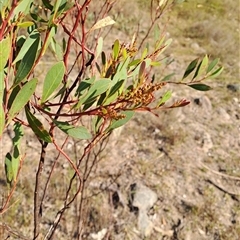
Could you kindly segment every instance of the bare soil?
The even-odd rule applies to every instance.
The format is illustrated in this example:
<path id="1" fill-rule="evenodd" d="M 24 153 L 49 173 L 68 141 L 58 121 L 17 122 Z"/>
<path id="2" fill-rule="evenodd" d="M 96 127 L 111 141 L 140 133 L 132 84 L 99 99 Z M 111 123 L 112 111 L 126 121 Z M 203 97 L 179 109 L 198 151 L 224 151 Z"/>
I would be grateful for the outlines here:
<path id="1" fill-rule="evenodd" d="M 186 87 L 166 86 L 174 91 L 174 99 L 186 98 L 192 102 L 187 107 L 165 111 L 158 112 L 159 117 L 146 113 L 137 113 L 134 118 L 123 128 L 116 131 L 109 139 L 96 168 L 92 173 L 86 190 L 85 235 L 85 239 L 127 239 L 136 240 L 141 239 L 158 240 L 239 240 L 240 233 L 240 90 L 233 91 L 227 88 L 227 84 L 239 84 L 240 55 L 239 28 L 239 3 L 235 1 L 219 1 L 214 5 L 208 5 L 205 0 L 197 4 L 186 3 L 164 17 L 165 22 L 163 28 L 167 27 L 168 35 L 174 39 L 173 43 L 167 52 L 165 56 L 172 60 L 172 64 L 167 66 L 160 71 L 158 75 L 176 72 L 175 81 L 181 76 L 188 63 L 196 57 L 209 53 L 212 57 L 221 56 L 221 62 L 225 67 L 224 73 L 214 81 L 208 82 L 214 89 L 209 92 L 198 92 Z M 33 224 L 32 220 L 33 204 L 31 197 L 34 190 L 34 177 L 40 149 L 37 140 L 29 130 L 25 142 L 27 157 L 24 163 L 20 180 L 15 196 L 15 200 L 8 212 L 0 218 L 0 239 L 24 239 L 19 236 L 19 231 L 25 236 L 31 236 Z M 140 182 L 155 191 L 159 199 L 149 212 L 149 216 L 154 226 L 151 235 L 145 238 L 139 233 L 137 226 L 138 209 L 132 209 L 129 204 L 129 194 L 131 185 Z M 58 210 L 61 206 L 66 188 L 64 181 L 69 181 L 72 171 L 69 165 L 60 159 L 50 186 L 51 191 L 48 196 L 49 201 L 44 206 L 44 223 L 41 227 L 47 231 Z M 109 42 L 116 37 L 130 40 L 137 18 L 142 14 L 142 35 L 146 30 L 149 17 L 147 11 L 136 2 L 127 4 L 125 0 L 123 5 L 118 5 L 122 15 L 118 15 L 126 22 L 119 22 L 118 27 L 114 29 Z M 61 223 L 54 239 L 75 239 L 74 232 L 76 210 L 73 205 Z M 43 174 L 47 175 L 56 153 L 54 148 L 50 146 L 50 152 L 47 156 L 45 169 Z M 9 135 L 5 132 L 2 144 L 2 157 L 11 147 L 11 141 Z M 81 151 L 81 142 L 69 142 L 67 148 L 71 151 Z M 1 188 L 5 190 L 4 179 L 4 169 L 2 169 Z M 100 233 L 104 229 L 108 230 L 102 238 Z M 99 238 L 94 238 L 92 233 L 99 233 Z M 1 195 L 4 199 L 4 193 L 1 189 Z M 6 225 L 10 226 L 10 231 L 7 230 Z"/>

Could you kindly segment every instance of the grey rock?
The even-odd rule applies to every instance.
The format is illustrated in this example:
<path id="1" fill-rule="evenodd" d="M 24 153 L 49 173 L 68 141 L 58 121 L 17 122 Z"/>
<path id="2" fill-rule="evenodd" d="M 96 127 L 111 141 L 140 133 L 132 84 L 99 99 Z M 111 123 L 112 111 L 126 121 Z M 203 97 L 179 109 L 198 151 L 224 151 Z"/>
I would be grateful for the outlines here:
<path id="1" fill-rule="evenodd" d="M 149 218 L 147 214 L 147 212 L 141 211 L 140 210 L 138 217 L 138 228 L 143 236 L 146 237 L 150 236 L 153 229 L 153 223 Z"/>
<path id="2" fill-rule="evenodd" d="M 141 184 L 137 184 L 136 187 L 135 191 L 134 198 L 132 205 L 139 208 L 139 210 L 144 211 L 149 211 L 150 208 L 154 205 L 158 198 L 156 193 L 149 188 Z"/>
<path id="3" fill-rule="evenodd" d="M 132 204 L 133 206 L 138 208 L 138 229 L 143 236 L 146 237 L 150 236 L 153 229 L 153 224 L 151 220 L 150 220 L 148 216 L 148 212 L 153 206 L 156 202 L 158 198 L 156 193 L 149 188 L 139 183 L 138 184 L 134 184 L 134 189 L 133 200 Z"/>
<path id="4" fill-rule="evenodd" d="M 239 92 L 240 90 L 240 84 L 238 83 L 234 84 L 229 84 L 227 85 L 227 89 L 231 90 L 233 92 Z"/>

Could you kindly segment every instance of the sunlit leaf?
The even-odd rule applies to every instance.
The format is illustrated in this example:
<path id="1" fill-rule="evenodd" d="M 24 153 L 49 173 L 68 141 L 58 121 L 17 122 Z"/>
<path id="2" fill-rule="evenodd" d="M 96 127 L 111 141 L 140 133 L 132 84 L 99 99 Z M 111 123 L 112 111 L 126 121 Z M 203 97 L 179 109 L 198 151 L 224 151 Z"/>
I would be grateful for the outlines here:
<path id="1" fill-rule="evenodd" d="M 120 49 L 120 44 L 119 40 L 117 40 L 114 42 L 113 49 L 113 57 L 115 61 L 118 57 Z"/>
<path id="2" fill-rule="evenodd" d="M 139 76 L 138 76 L 140 80 L 142 78 L 146 68 L 146 62 L 144 61 L 140 64 L 139 72 Z"/>
<path id="3" fill-rule="evenodd" d="M 61 4 L 62 0 L 56 0 L 54 6 L 53 5 L 53 10 L 54 14 L 53 15 L 53 22 L 55 20 L 57 13 Z"/>
<path id="4" fill-rule="evenodd" d="M 16 179 L 19 167 L 20 159 L 20 154 L 18 146 L 14 146 L 14 148 L 12 158 L 12 166 L 13 180 L 16 181 Z"/>
<path id="5" fill-rule="evenodd" d="M 52 24 L 51 28 L 46 40 L 44 41 L 46 41 L 43 47 L 42 54 L 44 55 L 50 43 L 51 43 L 52 48 L 55 54 L 56 52 L 56 44 L 57 44 L 55 40 L 54 39 L 55 34 L 56 36 L 57 30 L 57 26 Z"/>
<path id="6" fill-rule="evenodd" d="M 52 66 L 48 72 L 47 73 L 44 81 L 41 102 L 42 103 L 46 102 L 49 98 L 59 86 L 61 84 L 65 71 L 65 67 L 63 62 L 61 61 Z"/>
<path id="7" fill-rule="evenodd" d="M 167 0 L 160 0 L 158 6 L 160 7 L 167 2 L 165 1 Z"/>
<path id="8" fill-rule="evenodd" d="M 40 38 L 38 37 L 33 43 L 24 56 L 18 68 L 14 82 L 14 86 L 15 86 L 20 83 L 23 79 L 25 79 L 30 72 L 34 64 L 38 49 Z"/>
<path id="9" fill-rule="evenodd" d="M 9 35 L 7 38 L 3 39 L 0 43 L 0 73 L 3 70 L 9 58 L 9 56 L 11 49 L 11 40 Z"/>
<path id="10" fill-rule="evenodd" d="M 12 119 L 16 116 L 27 103 L 28 102 L 35 91 L 37 84 L 37 79 L 32 79 L 23 86 L 17 94 L 13 101 L 13 102 L 10 109 L 8 113 L 8 123 L 7 121 L 8 125 Z"/>
<path id="11" fill-rule="evenodd" d="M 1 100 L 0 103 L 0 139 L 4 130 L 5 122 L 5 115 L 3 105 Z"/>
<path id="12" fill-rule="evenodd" d="M 99 57 L 101 53 L 103 48 L 103 37 L 99 37 L 98 40 L 96 51 L 96 60 L 98 57 L 98 55 Z"/>
<path id="13" fill-rule="evenodd" d="M 214 78 L 220 75 L 222 72 L 224 68 L 223 67 L 219 67 L 218 69 L 209 75 L 210 78 Z"/>
<path id="14" fill-rule="evenodd" d="M 34 30 L 28 37 L 24 42 L 24 43 L 21 48 L 17 56 L 14 60 L 12 64 L 14 64 L 19 61 L 25 56 L 28 51 L 30 47 L 36 40 L 40 38 L 40 34 L 39 34 L 38 30 Z M 22 38 L 25 36 L 21 36 Z"/>
<path id="15" fill-rule="evenodd" d="M 192 80 L 199 76 L 205 72 L 206 72 L 206 70 L 208 66 L 208 60 L 209 62 L 207 54 L 199 64 L 192 79 Z"/>
<path id="16" fill-rule="evenodd" d="M 159 102 L 158 101 L 157 107 L 164 105 L 166 101 L 167 101 L 171 98 L 172 94 L 172 92 L 171 91 L 167 91 L 162 97 Z"/>
<path id="17" fill-rule="evenodd" d="M 76 91 L 75 97 L 76 96 L 80 97 L 82 96 L 86 93 L 87 89 L 89 89 L 92 84 L 94 83 L 95 79 L 95 77 L 91 77 L 93 78 L 83 80 L 81 81 L 77 90 Z"/>
<path id="18" fill-rule="evenodd" d="M 112 82 L 110 79 L 103 78 L 96 81 L 90 88 L 86 95 L 82 97 L 77 105 L 77 107 L 83 105 L 81 104 L 86 104 L 90 103 L 96 99 L 99 95 L 107 91 L 109 88 Z"/>
<path id="19" fill-rule="evenodd" d="M 157 57 L 165 51 L 171 44 L 173 40 L 171 38 L 169 39 L 165 42 L 163 47 L 161 47 L 156 51 L 155 58 Z"/>
<path id="20" fill-rule="evenodd" d="M 90 139 L 92 137 L 87 128 L 86 128 L 82 126 L 76 126 L 78 127 L 69 124 L 69 123 L 66 122 L 54 121 L 57 127 L 69 136 L 70 136 L 77 139 Z"/>
<path id="21" fill-rule="evenodd" d="M 30 12 L 30 6 L 33 1 L 34 0 L 21 0 L 23 1 L 19 1 L 19 4 L 18 2 L 16 9 L 15 7 L 14 11 L 12 15 L 12 18 L 16 17 L 14 16 L 19 16 L 19 14 L 28 15 L 26 14 Z"/>
<path id="22" fill-rule="evenodd" d="M 145 48 L 141 56 L 141 60 L 143 61 L 146 57 L 148 53 L 148 49 L 146 48 Z"/>
<path id="23" fill-rule="evenodd" d="M 0 11 L 2 15 L 2 18 L 6 17 L 4 16 L 4 12 L 6 8 L 10 3 L 10 1 L 8 0 L 1 0 L 0 3 Z"/>
<path id="24" fill-rule="evenodd" d="M 117 120 L 113 120 L 111 124 L 107 129 L 106 131 L 108 132 L 120 127 L 124 125 L 134 116 L 135 112 L 133 111 L 124 111 L 120 113 L 123 114 L 126 116 L 126 117 L 122 119 Z"/>
<path id="25" fill-rule="evenodd" d="M 7 183 L 10 184 L 12 183 L 14 176 L 13 177 L 12 162 L 12 157 L 10 153 L 7 153 L 5 157 L 5 171 Z"/>
<path id="26" fill-rule="evenodd" d="M 122 88 L 125 82 L 125 80 L 121 80 L 117 82 L 111 89 L 108 95 L 107 96 L 105 102 L 104 100 L 104 105 L 110 104 L 111 103 L 118 98 L 119 95 L 121 95 L 123 89 Z M 99 103 L 98 104 L 99 106 Z"/>
<path id="27" fill-rule="evenodd" d="M 38 138 L 44 141 L 45 142 L 51 143 L 52 141 L 52 139 L 50 135 L 45 129 L 43 125 L 30 111 L 28 107 L 25 107 L 26 116 L 29 124 L 31 128 Z"/>
<path id="28" fill-rule="evenodd" d="M 208 67 L 207 72 L 208 73 L 212 70 L 213 70 L 214 67 L 218 64 L 219 60 L 218 58 L 216 59 L 215 59 L 210 63 Z"/>
<path id="29" fill-rule="evenodd" d="M 129 67 L 132 67 L 133 65 L 133 67 L 138 65 L 141 61 L 141 59 L 134 59 L 130 64 L 129 62 Z"/>
<path id="30" fill-rule="evenodd" d="M 25 21 L 27 22 L 21 22 L 17 24 L 17 26 L 22 28 L 26 28 L 30 26 L 34 25 L 34 22 L 30 21 Z"/>
<path id="31" fill-rule="evenodd" d="M 108 16 L 100 20 L 95 24 L 94 25 L 89 31 L 90 32 L 95 31 L 93 30 L 99 29 L 113 24 L 116 22 L 110 17 Z"/>
<path id="32" fill-rule="evenodd" d="M 23 131 L 23 127 L 21 123 L 17 122 L 15 123 L 14 124 L 14 130 L 13 128 L 15 136 L 12 138 L 13 144 L 15 146 L 19 145 L 20 143 L 20 141 L 24 134 Z"/>
<path id="33" fill-rule="evenodd" d="M 172 73 L 166 76 L 162 79 L 160 80 L 163 81 L 167 81 L 171 79 L 175 74 L 176 73 Z"/>
<path id="34" fill-rule="evenodd" d="M 155 66 L 160 66 L 161 64 L 161 62 L 153 61 L 149 64 L 152 66 L 157 67 Z"/>
<path id="35" fill-rule="evenodd" d="M 4 71 L 2 71 L 4 70 L 0 71 L 0 104 L 2 102 L 4 94 Z"/>
<path id="36" fill-rule="evenodd" d="M 186 85 L 196 90 L 203 91 L 207 91 L 213 89 L 209 86 L 201 83 L 195 83 L 197 84 L 192 84 Z"/>

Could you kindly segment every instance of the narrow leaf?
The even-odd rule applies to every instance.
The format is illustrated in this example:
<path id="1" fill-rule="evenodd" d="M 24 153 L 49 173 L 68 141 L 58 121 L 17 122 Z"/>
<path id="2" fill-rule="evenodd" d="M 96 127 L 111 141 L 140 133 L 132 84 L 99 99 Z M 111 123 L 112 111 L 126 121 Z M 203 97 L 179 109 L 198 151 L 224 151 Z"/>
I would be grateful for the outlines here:
<path id="1" fill-rule="evenodd" d="M 104 78 L 96 81 L 90 88 L 86 95 L 87 96 L 82 97 L 79 102 L 78 104 L 78 108 L 81 104 L 86 104 L 91 102 L 97 98 L 100 95 L 108 90 L 110 86 L 112 81 L 109 79 L 104 79 Z"/>
<path id="2" fill-rule="evenodd" d="M 219 60 L 218 58 L 216 59 L 215 59 L 210 63 L 208 67 L 207 72 L 208 73 L 218 64 Z"/>
<path id="3" fill-rule="evenodd" d="M 141 61 L 143 61 L 146 57 L 148 53 L 148 49 L 146 48 L 145 48 L 141 56 Z"/>
<path id="4" fill-rule="evenodd" d="M 185 71 L 185 72 L 182 79 L 186 78 L 189 74 L 191 74 L 197 65 L 198 61 L 198 59 L 193 60 L 191 63 L 190 63 Z"/>
<path id="5" fill-rule="evenodd" d="M 43 47 L 42 54 L 44 55 L 50 43 L 51 43 L 51 45 L 53 49 L 53 50 L 56 54 L 56 41 L 54 41 L 54 36 L 56 35 L 57 31 L 57 27 L 56 25 L 52 25 L 49 33 L 46 40 L 44 41 L 46 41 Z"/>
<path id="6" fill-rule="evenodd" d="M 14 64 L 23 58 L 26 54 L 30 47 L 40 36 L 39 32 L 37 31 L 39 30 L 34 30 L 24 42 L 24 43 L 21 48 L 16 58 L 14 59 L 13 64 Z M 24 38 L 24 36 L 21 36 L 21 38 Z"/>
<path id="7" fill-rule="evenodd" d="M 11 184 L 13 180 L 13 176 L 12 163 L 12 157 L 10 153 L 7 153 L 5 157 L 5 171 L 7 183 L 11 185 Z"/>
<path id="8" fill-rule="evenodd" d="M 108 16 L 100 20 L 95 24 L 94 25 L 89 31 L 90 32 L 95 31 L 93 30 L 99 29 L 113 24 L 116 22 L 110 17 Z"/>
<path id="9" fill-rule="evenodd" d="M 45 129 L 43 125 L 30 111 L 28 107 L 25 107 L 26 116 L 29 124 L 31 128 L 37 137 L 45 142 L 51 143 L 52 141 L 52 139 L 50 135 Z"/>
<path id="10" fill-rule="evenodd" d="M 103 48 L 103 37 L 99 37 L 98 40 L 96 51 L 96 60 L 98 57 L 98 55 L 99 57 L 101 53 Z"/>
<path id="11" fill-rule="evenodd" d="M 154 57 L 157 57 L 165 51 L 171 44 L 173 40 L 171 38 L 169 39 L 165 42 L 163 47 L 162 47 L 157 50 L 156 51 L 154 55 L 156 56 Z"/>
<path id="12" fill-rule="evenodd" d="M 105 52 L 102 52 L 101 55 L 102 65 L 106 65 L 106 56 Z"/>
<path id="13" fill-rule="evenodd" d="M 146 68 L 146 63 L 144 60 L 140 65 L 139 73 L 139 77 L 138 75 L 139 80 L 144 80 L 142 78 Z"/>
<path id="14" fill-rule="evenodd" d="M 209 62 L 207 54 L 199 64 L 192 79 L 192 80 L 199 76 L 201 76 L 201 75 L 204 71 L 205 73 L 208 66 L 208 60 Z"/>
<path id="15" fill-rule="evenodd" d="M 192 84 L 186 85 L 196 90 L 203 91 L 207 91 L 213 89 L 209 86 L 204 84 L 198 83 L 200 84 Z"/>
<path id="16" fill-rule="evenodd" d="M 86 79 L 80 82 L 78 89 L 77 88 L 75 96 L 82 97 L 82 94 L 83 96 L 86 92 L 94 82 L 95 81 L 95 77 L 93 77 L 89 79 Z"/>
<path id="17" fill-rule="evenodd" d="M 43 3 L 45 7 L 51 11 L 52 11 L 53 7 L 50 3 L 49 0 L 42 0 Z"/>
<path id="18" fill-rule="evenodd" d="M 4 78 L 4 71 L 0 71 L 0 104 L 2 102 L 4 94 L 5 87 Z"/>
<path id="19" fill-rule="evenodd" d="M 20 143 L 20 141 L 24 134 L 23 131 L 22 123 L 21 125 L 19 122 L 16 122 L 14 125 L 14 133 L 15 135 L 12 139 L 14 147 L 15 146 L 19 145 Z"/>
<path id="20" fill-rule="evenodd" d="M 20 158 L 20 154 L 18 146 L 14 146 L 13 154 L 12 159 L 12 166 L 13 180 L 16 181 L 16 179 L 19 167 Z"/>
<path id="21" fill-rule="evenodd" d="M 3 106 L 1 100 L 0 103 L 0 139 L 4 130 L 5 122 L 5 115 Z"/>
<path id="22" fill-rule="evenodd" d="M 119 40 L 117 40 L 114 42 L 113 49 L 113 56 L 114 60 L 117 60 L 119 54 L 120 48 L 120 44 Z"/>
<path id="23" fill-rule="evenodd" d="M 65 71 L 65 67 L 63 62 L 61 61 L 52 66 L 50 70 L 47 73 L 44 82 L 43 87 L 43 91 L 42 95 L 41 102 L 42 103 L 46 102 L 49 98 L 59 86 L 61 84 Z"/>
<path id="24" fill-rule="evenodd" d="M 54 5 L 53 8 L 53 13 L 54 11 L 53 18 L 53 23 L 56 17 L 56 13 L 57 14 L 59 8 L 62 1 L 63 0 L 56 0 Z"/>
<path id="25" fill-rule="evenodd" d="M 92 137 L 87 128 L 86 128 L 82 126 L 78 126 L 78 127 L 71 125 L 70 124 L 66 122 L 54 121 L 54 122 L 58 128 L 68 135 L 74 138 L 79 139 L 90 139 Z"/>
<path id="26" fill-rule="evenodd" d="M 9 58 L 9 56 L 11 49 L 11 40 L 9 36 L 7 38 L 3 39 L 0 43 L 0 70 L 1 72 L 4 68 Z"/>
<path id="27" fill-rule="evenodd" d="M 19 2 L 17 6 L 14 10 L 14 14 L 13 12 L 12 17 L 13 18 L 17 16 L 19 16 L 19 14 L 27 15 L 27 12 L 28 14 L 30 10 L 30 6 L 33 1 L 34 0 L 22 0 L 24 1 L 19 1 Z"/>
<path id="28" fill-rule="evenodd" d="M 124 125 L 134 116 L 135 112 L 133 111 L 123 111 L 122 114 L 124 114 L 126 117 L 122 119 L 117 120 L 113 120 L 111 125 L 106 129 L 107 132 L 111 131 Z"/>
<path id="29" fill-rule="evenodd" d="M 165 102 L 166 102 L 171 98 L 172 94 L 172 92 L 171 91 L 167 91 L 162 97 L 157 105 L 157 107 L 159 107 L 165 104 Z"/>
<path id="30" fill-rule="evenodd" d="M 219 67 L 218 69 L 209 75 L 210 78 L 214 78 L 220 75 L 222 72 L 224 68 L 223 67 Z"/>
<path id="31" fill-rule="evenodd" d="M 34 22 L 30 21 L 25 21 L 27 22 L 22 22 L 17 24 L 17 26 L 22 28 L 26 28 L 30 26 L 34 25 Z"/>
<path id="32" fill-rule="evenodd" d="M 23 58 L 18 68 L 14 82 L 14 86 L 15 86 L 20 83 L 23 79 L 25 79 L 30 72 L 34 64 L 38 49 L 40 38 L 38 37 L 31 46 L 26 53 Z"/>
<path id="33" fill-rule="evenodd" d="M 28 102 L 35 91 L 37 84 L 37 79 L 32 79 L 32 80 L 26 83 L 21 89 L 18 93 L 13 101 L 12 105 L 8 113 L 8 123 L 7 121 L 8 125 L 12 119 L 16 116 L 27 103 Z"/>
<path id="34" fill-rule="evenodd" d="M 2 15 L 2 18 L 4 18 L 4 12 L 6 8 L 10 3 L 9 0 L 1 0 L 0 3 L 0 11 Z"/>
<path id="35" fill-rule="evenodd" d="M 167 81 L 171 79 L 175 74 L 176 73 L 172 73 L 166 76 L 162 79 L 160 80 L 163 81 Z"/>

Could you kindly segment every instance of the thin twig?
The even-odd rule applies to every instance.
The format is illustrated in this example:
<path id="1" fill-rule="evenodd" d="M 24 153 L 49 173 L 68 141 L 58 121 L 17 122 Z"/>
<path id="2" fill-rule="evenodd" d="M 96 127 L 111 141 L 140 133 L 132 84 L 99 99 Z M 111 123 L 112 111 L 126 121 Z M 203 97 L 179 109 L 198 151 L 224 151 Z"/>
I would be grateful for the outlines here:
<path id="1" fill-rule="evenodd" d="M 226 178 L 235 180 L 240 181 L 240 177 L 233 176 L 221 173 L 210 168 L 203 163 L 202 162 L 199 164 L 203 165 L 201 166 L 208 170 L 212 172 L 213 173 Z"/>
<path id="2" fill-rule="evenodd" d="M 42 210 L 40 207 L 40 195 L 39 195 L 41 180 L 41 176 L 44 165 L 46 150 L 48 143 L 44 142 L 45 143 L 41 142 L 42 145 L 41 154 L 37 171 L 36 175 L 34 195 L 34 239 L 37 239 L 39 232 L 40 227 L 39 227 L 42 214 Z"/>

